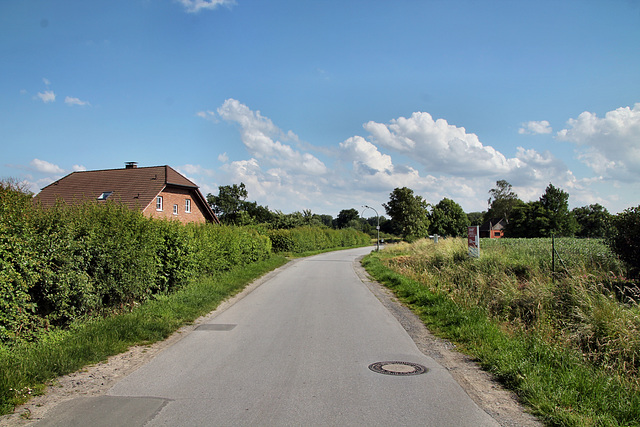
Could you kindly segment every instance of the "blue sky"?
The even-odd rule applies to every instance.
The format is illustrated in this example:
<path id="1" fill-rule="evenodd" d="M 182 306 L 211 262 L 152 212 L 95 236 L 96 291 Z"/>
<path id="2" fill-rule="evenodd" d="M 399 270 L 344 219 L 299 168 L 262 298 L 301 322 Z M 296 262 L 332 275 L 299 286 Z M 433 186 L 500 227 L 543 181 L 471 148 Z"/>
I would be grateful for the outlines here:
<path id="1" fill-rule="evenodd" d="M 537 200 L 549 183 L 570 193 L 570 208 L 599 202 L 613 213 L 640 204 L 640 2 L 633 0 L 574 1 L 342 0 L 126 0 L 97 1 L 5 0 L 0 3 L 0 55 L 3 64 L 0 82 L 0 177 L 21 180 L 34 192 L 72 171 L 119 168 L 129 161 L 137 161 L 141 167 L 169 164 L 197 183 L 205 195 L 223 185 L 245 182 L 250 200 L 286 213 L 305 210 L 336 216 L 340 210 L 370 205 L 381 213 L 395 187 L 409 187 L 433 204 L 448 196 L 469 212 L 487 210 L 488 191 L 505 178 L 524 201 Z"/>

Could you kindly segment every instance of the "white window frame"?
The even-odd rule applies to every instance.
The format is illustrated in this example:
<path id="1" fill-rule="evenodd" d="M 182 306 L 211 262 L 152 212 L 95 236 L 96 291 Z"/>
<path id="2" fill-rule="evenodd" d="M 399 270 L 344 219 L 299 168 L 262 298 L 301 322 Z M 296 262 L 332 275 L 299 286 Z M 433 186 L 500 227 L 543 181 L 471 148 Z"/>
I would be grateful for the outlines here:
<path id="1" fill-rule="evenodd" d="M 191 213 L 191 200 L 189 199 L 185 199 L 185 213 Z"/>
<path id="2" fill-rule="evenodd" d="M 178 215 L 178 204 L 174 204 L 173 207 L 173 215 Z"/>
<path id="3" fill-rule="evenodd" d="M 156 211 L 163 211 L 163 197 L 161 196 L 157 196 L 156 203 Z"/>

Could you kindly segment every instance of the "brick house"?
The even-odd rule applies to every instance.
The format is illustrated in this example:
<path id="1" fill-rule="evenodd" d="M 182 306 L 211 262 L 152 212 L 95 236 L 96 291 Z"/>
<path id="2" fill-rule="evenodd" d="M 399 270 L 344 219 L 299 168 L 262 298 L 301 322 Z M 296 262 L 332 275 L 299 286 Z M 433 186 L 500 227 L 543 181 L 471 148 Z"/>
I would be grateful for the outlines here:
<path id="1" fill-rule="evenodd" d="M 486 222 L 480 226 L 480 238 L 500 238 L 504 237 L 504 233 L 507 223 L 506 219 L 497 218 L 493 218 Z"/>
<path id="2" fill-rule="evenodd" d="M 131 209 L 139 210 L 146 216 L 155 218 L 174 219 L 184 223 L 195 222 L 202 223 L 207 222 L 220 223 L 196 184 L 189 180 L 169 166 L 140 167 L 134 162 L 130 162 L 122 169 L 74 172 L 43 188 L 35 199 L 45 207 L 53 206 L 60 200 L 68 204 L 75 204 L 93 200 L 100 204 L 109 201 L 122 203 Z"/>

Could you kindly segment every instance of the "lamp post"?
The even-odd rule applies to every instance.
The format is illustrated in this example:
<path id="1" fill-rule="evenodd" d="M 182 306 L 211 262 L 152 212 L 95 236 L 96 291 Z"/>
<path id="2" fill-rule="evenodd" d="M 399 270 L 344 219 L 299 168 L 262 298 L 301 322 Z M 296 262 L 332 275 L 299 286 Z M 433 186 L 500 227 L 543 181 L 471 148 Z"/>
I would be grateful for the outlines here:
<path id="1" fill-rule="evenodd" d="M 376 226 L 377 232 L 376 251 L 379 251 L 379 244 L 380 240 L 379 235 L 380 230 L 379 221 L 379 216 L 377 210 L 369 206 L 365 205 L 364 204 L 363 208 L 367 209 L 372 209 L 376 213 L 377 223 L 377 228 Z"/>

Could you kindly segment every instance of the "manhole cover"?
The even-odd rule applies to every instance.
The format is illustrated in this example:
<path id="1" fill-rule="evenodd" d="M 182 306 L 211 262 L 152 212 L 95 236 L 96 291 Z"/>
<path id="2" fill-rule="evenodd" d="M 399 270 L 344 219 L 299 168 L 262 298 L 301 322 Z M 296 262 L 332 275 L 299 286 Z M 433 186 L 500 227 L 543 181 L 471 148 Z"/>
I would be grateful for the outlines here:
<path id="1" fill-rule="evenodd" d="M 388 361 L 384 362 L 377 362 L 369 365 L 369 369 L 374 372 L 389 375 L 403 376 L 412 375 L 418 375 L 427 372 L 427 368 L 419 364 L 409 362 L 395 361 Z"/>

